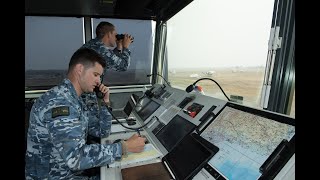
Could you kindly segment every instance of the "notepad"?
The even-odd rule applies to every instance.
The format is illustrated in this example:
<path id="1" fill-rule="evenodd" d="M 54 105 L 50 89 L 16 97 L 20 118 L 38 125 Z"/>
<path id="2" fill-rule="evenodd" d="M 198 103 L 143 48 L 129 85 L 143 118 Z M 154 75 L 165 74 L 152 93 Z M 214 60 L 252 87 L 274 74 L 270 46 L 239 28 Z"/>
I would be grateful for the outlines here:
<path id="1" fill-rule="evenodd" d="M 143 151 L 139 153 L 131 153 L 129 152 L 127 157 L 122 158 L 122 159 L 119 164 L 116 162 L 109 165 L 109 167 L 117 167 L 120 163 L 122 167 L 128 166 L 132 164 L 140 163 L 145 161 L 149 161 L 160 157 L 162 155 L 151 143 L 147 143 L 149 144 L 146 144 Z"/>

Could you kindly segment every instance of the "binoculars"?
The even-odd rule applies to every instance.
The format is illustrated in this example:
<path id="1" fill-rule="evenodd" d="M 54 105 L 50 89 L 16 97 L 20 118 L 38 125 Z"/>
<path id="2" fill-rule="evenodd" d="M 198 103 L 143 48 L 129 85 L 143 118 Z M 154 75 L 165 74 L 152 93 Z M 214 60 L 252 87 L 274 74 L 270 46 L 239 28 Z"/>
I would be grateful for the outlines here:
<path id="1" fill-rule="evenodd" d="M 125 39 L 124 38 L 125 35 L 123 34 L 117 34 L 116 37 L 117 40 Z M 132 37 L 131 41 L 132 39 L 132 43 L 134 38 L 135 37 Z"/>

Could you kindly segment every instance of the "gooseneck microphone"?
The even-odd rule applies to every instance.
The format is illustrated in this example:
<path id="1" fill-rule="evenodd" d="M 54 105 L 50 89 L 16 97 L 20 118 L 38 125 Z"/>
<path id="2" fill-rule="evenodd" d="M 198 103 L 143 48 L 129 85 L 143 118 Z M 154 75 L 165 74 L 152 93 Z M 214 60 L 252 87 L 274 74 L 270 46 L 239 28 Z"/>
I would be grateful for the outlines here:
<path id="1" fill-rule="evenodd" d="M 227 96 L 219 84 L 214 80 L 210 78 L 201 78 L 197 80 L 192 84 L 190 85 L 186 88 L 186 92 L 190 93 L 193 89 L 194 90 L 196 83 L 202 80 L 210 80 L 216 83 L 222 92 L 228 100 L 229 102 L 230 100 L 228 96 Z"/>
<path id="2" fill-rule="evenodd" d="M 186 92 L 189 93 L 194 90 L 195 86 L 196 85 L 192 84 L 190 85 L 186 88 Z"/>
<path id="3" fill-rule="evenodd" d="M 162 75 L 158 74 L 148 74 L 147 77 L 149 77 L 155 75 L 160 76 L 166 83 L 170 88 L 172 86 L 170 84 Z"/>

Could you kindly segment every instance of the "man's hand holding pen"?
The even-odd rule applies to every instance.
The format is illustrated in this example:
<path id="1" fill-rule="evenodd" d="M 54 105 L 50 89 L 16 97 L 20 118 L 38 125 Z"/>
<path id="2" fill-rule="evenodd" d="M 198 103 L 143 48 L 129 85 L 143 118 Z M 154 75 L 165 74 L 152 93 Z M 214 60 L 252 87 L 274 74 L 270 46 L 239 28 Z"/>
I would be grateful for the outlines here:
<path id="1" fill-rule="evenodd" d="M 147 138 L 143 137 L 139 134 L 134 134 L 134 135 L 130 137 L 130 138 L 125 141 L 127 147 L 127 151 L 129 152 L 133 152 L 135 153 L 144 151 L 143 150 L 145 145 L 146 139 Z"/>

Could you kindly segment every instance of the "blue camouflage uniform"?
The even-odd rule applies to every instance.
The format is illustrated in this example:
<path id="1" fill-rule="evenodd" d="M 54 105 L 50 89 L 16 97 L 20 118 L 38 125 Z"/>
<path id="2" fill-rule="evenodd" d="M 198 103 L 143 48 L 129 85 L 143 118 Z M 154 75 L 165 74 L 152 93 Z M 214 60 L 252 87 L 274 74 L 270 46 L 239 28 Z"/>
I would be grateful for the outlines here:
<path id="1" fill-rule="evenodd" d="M 102 106 L 99 113 L 99 108 L 97 104 L 97 99 L 94 93 L 87 94 L 82 97 L 78 97 L 72 84 L 68 79 L 64 79 L 60 85 L 54 87 L 38 98 L 34 104 L 30 113 L 30 122 L 27 137 L 26 163 L 25 170 L 26 179 L 88 179 L 88 177 L 84 177 L 80 175 L 83 170 L 94 167 L 104 166 L 122 158 L 122 147 L 121 143 L 107 144 L 94 144 L 86 145 L 86 139 L 88 134 L 98 137 L 106 137 L 110 134 L 111 128 L 111 116 L 106 107 Z"/>
<path id="2" fill-rule="evenodd" d="M 130 50 L 126 48 L 123 48 L 121 53 L 116 49 L 118 48 L 113 49 L 113 50 L 109 48 L 99 39 L 98 38 L 94 38 L 86 43 L 82 47 L 90 48 L 94 50 L 100 54 L 105 60 L 107 65 L 106 66 L 105 70 L 110 69 L 112 69 L 116 71 L 126 71 L 128 68 L 130 64 Z"/>

